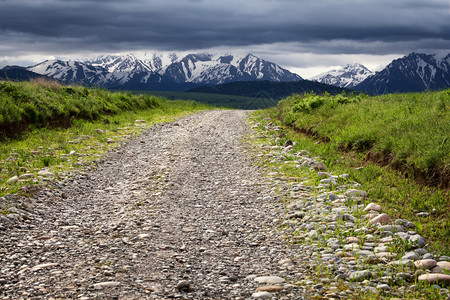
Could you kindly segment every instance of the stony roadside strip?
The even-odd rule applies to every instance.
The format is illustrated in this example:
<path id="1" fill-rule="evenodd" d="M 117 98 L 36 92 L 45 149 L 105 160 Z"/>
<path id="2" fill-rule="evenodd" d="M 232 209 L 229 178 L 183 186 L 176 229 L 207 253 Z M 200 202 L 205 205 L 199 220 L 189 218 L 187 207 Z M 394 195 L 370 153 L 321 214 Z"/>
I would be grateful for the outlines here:
<path id="1" fill-rule="evenodd" d="M 362 190 L 358 183 L 349 181 L 347 174 L 332 174 L 327 172 L 325 164 L 318 158 L 304 150 L 296 153 L 292 152 L 293 144 L 289 139 L 280 146 L 281 127 L 275 126 L 267 119 L 262 122 L 254 121 L 250 122 L 254 130 L 259 129 L 258 138 L 268 140 L 265 144 L 260 144 L 260 150 L 256 155 L 262 160 L 275 165 L 286 164 L 299 169 L 309 169 L 312 177 L 319 177 L 319 184 L 312 184 L 307 176 L 290 178 L 277 171 L 269 174 L 277 184 L 279 192 L 284 200 L 286 218 L 279 221 L 281 229 L 294 245 L 298 245 L 296 261 L 298 279 L 296 283 L 307 289 L 310 297 L 343 299 L 352 298 L 404 298 L 418 297 L 450 299 L 450 294 L 447 288 L 450 283 L 450 256 L 437 256 L 428 252 L 426 239 L 416 232 L 415 223 L 402 219 L 393 220 L 383 211 L 383 207 L 375 203 L 371 203 L 366 192 Z M 421 288 L 423 293 L 417 293 Z"/>
<path id="2" fill-rule="evenodd" d="M 250 131 L 246 123 L 248 113 L 241 111 L 209 111 L 186 117 L 172 123 L 154 127 L 112 151 L 96 164 L 61 181 L 50 180 L 48 186 L 41 188 L 29 187 L 22 196 L 11 196 L 1 200 L 7 202 L 11 213 L 0 217 L 0 299 L 322 299 L 358 299 L 362 296 L 397 297 L 421 287 L 416 278 L 431 281 L 430 290 L 445 299 L 449 293 L 444 287 L 449 258 L 435 257 L 426 250 L 426 239 L 414 232 L 414 224 L 405 220 L 391 220 L 377 204 L 369 204 L 366 193 L 355 183 L 349 182 L 345 174 L 338 175 L 326 173 L 326 165 L 305 151 L 292 154 L 292 145 L 277 146 L 276 134 L 270 144 L 259 145 L 257 136 L 273 134 L 281 128 L 266 124 L 264 132 Z M 291 164 L 300 170 L 309 170 L 322 178 L 319 185 L 309 184 L 307 178 L 286 178 L 279 172 L 266 173 L 266 169 L 256 166 L 254 157 L 279 164 Z M 408 252 L 396 253 L 397 245 L 410 244 Z M 249 142 L 244 150 L 242 140 L 245 136 Z M 255 130 L 263 126 L 254 122 Z"/>

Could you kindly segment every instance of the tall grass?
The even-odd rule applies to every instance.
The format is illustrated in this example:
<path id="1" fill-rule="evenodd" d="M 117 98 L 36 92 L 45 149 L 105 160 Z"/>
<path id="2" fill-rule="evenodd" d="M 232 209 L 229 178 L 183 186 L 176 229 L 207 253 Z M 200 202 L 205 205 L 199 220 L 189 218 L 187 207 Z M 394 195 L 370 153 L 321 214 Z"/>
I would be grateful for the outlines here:
<path id="1" fill-rule="evenodd" d="M 321 97 L 312 95 L 292 96 L 280 102 L 279 107 L 279 117 L 285 124 L 289 124 L 298 128 L 309 130 L 329 139 L 333 145 L 341 148 L 350 149 L 366 153 L 370 151 L 382 160 L 386 160 L 392 165 L 400 166 L 412 176 L 418 169 L 431 178 L 437 170 L 444 175 L 450 175 L 450 142 L 449 138 L 450 130 L 450 89 L 438 92 L 395 94 L 374 97 L 360 96 L 329 96 Z"/>
<path id="2" fill-rule="evenodd" d="M 0 82 L 0 138 L 20 133 L 30 128 L 37 128 L 55 126 L 63 126 L 68 127 L 74 119 L 97 120 L 127 111 L 135 111 L 163 106 L 162 98 L 148 95 L 134 95 L 130 93 L 113 93 L 99 89 L 90 89 L 80 86 L 63 86 L 56 82 L 41 80 L 35 80 L 28 82 L 14 82 L 4 81 Z"/>

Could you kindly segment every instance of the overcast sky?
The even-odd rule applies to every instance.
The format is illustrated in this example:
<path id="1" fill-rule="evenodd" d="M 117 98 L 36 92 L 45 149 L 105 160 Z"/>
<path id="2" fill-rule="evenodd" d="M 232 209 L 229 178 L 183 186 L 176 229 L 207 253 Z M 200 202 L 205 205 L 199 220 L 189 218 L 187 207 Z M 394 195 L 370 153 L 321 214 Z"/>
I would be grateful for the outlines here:
<path id="1" fill-rule="evenodd" d="M 450 0 L 243 0 L 95 0 L 0 0 L 0 67 L 10 64 L 29 65 L 51 58 L 73 58 L 126 52 L 137 53 L 160 51 L 185 51 L 196 52 L 213 51 L 217 53 L 250 52 L 260 57 L 274 62 L 306 78 L 331 68 L 351 63 L 359 62 L 372 69 L 413 51 L 431 53 L 450 52 Z"/>

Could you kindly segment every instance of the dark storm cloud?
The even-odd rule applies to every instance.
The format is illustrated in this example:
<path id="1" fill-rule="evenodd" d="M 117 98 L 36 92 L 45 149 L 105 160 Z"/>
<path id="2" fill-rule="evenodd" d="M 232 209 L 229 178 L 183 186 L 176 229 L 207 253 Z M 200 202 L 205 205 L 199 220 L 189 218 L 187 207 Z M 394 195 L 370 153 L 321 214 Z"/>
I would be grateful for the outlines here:
<path id="1" fill-rule="evenodd" d="M 431 49 L 442 49 L 450 44 L 450 18 L 448 1 L 364 0 L 313 0 L 309 1 L 287 0 L 248 0 L 243 2 L 239 0 L 222 1 L 212 0 L 173 0 L 157 1 L 135 0 L 121 1 L 91 0 L 0 0 L 0 56 L 41 52 L 75 53 L 82 51 L 115 51 L 135 49 L 183 50 L 208 48 L 222 46 L 239 46 L 281 43 L 296 44 L 299 49 L 322 52 L 339 53 L 375 53 L 380 52 L 393 53 L 406 46 L 416 48 L 425 46 Z M 367 46 L 375 43 L 379 46 L 376 50 Z"/>

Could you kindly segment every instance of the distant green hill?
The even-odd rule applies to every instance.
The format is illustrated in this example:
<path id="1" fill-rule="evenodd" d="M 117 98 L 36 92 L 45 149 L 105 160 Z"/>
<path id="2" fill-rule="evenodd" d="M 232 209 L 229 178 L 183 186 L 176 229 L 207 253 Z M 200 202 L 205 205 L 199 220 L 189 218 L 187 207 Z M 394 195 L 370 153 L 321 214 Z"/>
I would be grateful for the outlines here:
<path id="1" fill-rule="evenodd" d="M 306 80 L 299 81 L 284 82 L 262 81 L 257 81 L 235 82 L 217 85 L 215 86 L 207 86 L 195 88 L 187 91 L 194 93 L 205 93 L 220 94 L 240 96 L 255 98 L 264 98 L 273 99 L 272 102 L 276 103 L 280 100 L 294 94 L 300 94 L 313 92 L 317 94 L 322 94 L 327 92 L 333 95 L 339 94 L 343 92 L 354 93 L 353 90 L 346 89 L 312 81 Z"/>
<path id="2" fill-rule="evenodd" d="M 214 106 L 221 107 L 250 110 L 257 109 L 262 109 L 276 106 L 278 99 L 276 101 L 262 95 L 259 97 L 246 97 L 234 95 L 229 95 L 213 93 L 191 92 L 183 92 L 161 91 L 139 91 L 135 93 L 144 94 L 148 94 L 156 96 L 164 97 L 170 100 L 178 99 L 185 100 L 192 100 Z"/>

